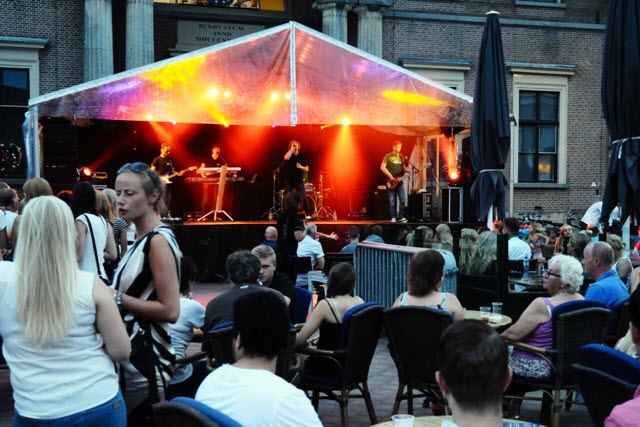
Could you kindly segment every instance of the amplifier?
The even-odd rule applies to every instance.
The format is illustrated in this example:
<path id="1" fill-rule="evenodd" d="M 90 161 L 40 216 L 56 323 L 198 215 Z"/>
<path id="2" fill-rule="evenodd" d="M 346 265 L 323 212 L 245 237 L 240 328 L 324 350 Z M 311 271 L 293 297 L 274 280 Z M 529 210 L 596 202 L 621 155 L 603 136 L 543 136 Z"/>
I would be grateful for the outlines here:
<path id="1" fill-rule="evenodd" d="M 415 222 L 431 220 L 433 211 L 432 210 L 432 198 L 431 194 L 427 192 L 427 193 L 410 194 L 408 198 L 408 216 L 410 221 Z"/>

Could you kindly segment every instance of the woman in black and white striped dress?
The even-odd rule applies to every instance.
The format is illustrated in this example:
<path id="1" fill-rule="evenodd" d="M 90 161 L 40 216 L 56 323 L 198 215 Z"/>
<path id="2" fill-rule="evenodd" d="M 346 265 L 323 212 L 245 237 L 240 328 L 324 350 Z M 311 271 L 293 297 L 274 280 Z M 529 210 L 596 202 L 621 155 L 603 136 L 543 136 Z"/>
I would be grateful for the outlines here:
<path id="1" fill-rule="evenodd" d="M 175 356 L 170 337 L 168 323 L 174 323 L 180 315 L 179 294 L 180 260 L 181 253 L 172 231 L 160 222 L 158 215 L 164 208 L 164 187 L 158 175 L 142 162 L 127 163 L 120 169 L 116 180 L 117 206 L 120 217 L 135 224 L 137 232 L 137 240 L 122 258 L 114 275 L 115 299 L 120 307 L 132 344 L 132 352 L 129 361 L 121 363 L 120 372 L 128 413 L 129 425 L 143 426 L 151 422 L 151 404 L 164 400 L 166 388 L 172 376 Z"/>

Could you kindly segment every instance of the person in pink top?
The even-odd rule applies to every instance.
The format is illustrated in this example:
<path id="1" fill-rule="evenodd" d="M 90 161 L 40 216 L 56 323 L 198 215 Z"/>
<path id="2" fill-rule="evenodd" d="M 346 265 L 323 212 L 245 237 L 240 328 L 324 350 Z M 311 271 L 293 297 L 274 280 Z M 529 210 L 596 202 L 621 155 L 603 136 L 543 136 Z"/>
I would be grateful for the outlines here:
<path id="1" fill-rule="evenodd" d="M 636 390 L 633 399 L 626 402 L 615 407 L 609 416 L 605 421 L 605 427 L 629 427 L 640 426 L 640 385 Z M 637 288 L 632 294 L 629 301 L 630 330 L 632 339 L 635 345 L 637 354 L 640 354 L 640 292 Z"/>
<path id="2" fill-rule="evenodd" d="M 567 302 L 585 299 L 578 292 L 583 281 L 583 268 L 579 261 L 572 257 L 565 255 L 555 255 L 549 262 L 548 267 L 543 276 L 543 287 L 551 294 L 550 298 L 538 297 L 528 306 L 516 323 L 501 334 L 504 338 L 511 341 L 520 341 L 541 348 L 552 348 L 552 335 L 551 312 L 554 307 Z M 533 378 L 545 378 L 551 375 L 551 367 L 549 363 L 539 356 L 514 349 L 510 357 L 509 363 L 513 370 L 514 376 Z M 512 403 L 508 414 L 510 418 L 518 418 L 521 401 L 516 399 Z M 513 394 L 525 394 L 520 390 L 513 390 Z"/>

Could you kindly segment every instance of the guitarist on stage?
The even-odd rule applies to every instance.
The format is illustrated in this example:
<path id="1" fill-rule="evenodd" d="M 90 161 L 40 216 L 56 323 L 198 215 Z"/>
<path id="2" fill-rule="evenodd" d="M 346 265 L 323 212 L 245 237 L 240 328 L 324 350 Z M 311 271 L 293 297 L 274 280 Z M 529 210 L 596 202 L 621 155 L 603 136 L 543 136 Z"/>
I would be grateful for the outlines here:
<path id="1" fill-rule="evenodd" d="M 396 140 L 392 144 L 393 151 L 385 155 L 380 167 L 381 171 L 388 177 L 387 186 L 389 195 L 391 215 L 391 221 L 394 222 L 398 221 L 403 223 L 407 221 L 405 214 L 405 210 L 407 202 L 407 194 L 403 183 L 400 179 L 408 169 L 408 159 L 401 153 L 402 143 Z M 398 198 L 401 206 L 397 207 L 397 200 Z"/>
<path id="2" fill-rule="evenodd" d="M 173 160 L 170 156 L 171 147 L 169 143 L 163 143 L 161 146 L 161 152 L 159 156 L 154 159 L 151 165 L 151 170 L 157 172 L 161 177 L 167 175 L 173 174 L 175 172 L 173 164 Z"/>

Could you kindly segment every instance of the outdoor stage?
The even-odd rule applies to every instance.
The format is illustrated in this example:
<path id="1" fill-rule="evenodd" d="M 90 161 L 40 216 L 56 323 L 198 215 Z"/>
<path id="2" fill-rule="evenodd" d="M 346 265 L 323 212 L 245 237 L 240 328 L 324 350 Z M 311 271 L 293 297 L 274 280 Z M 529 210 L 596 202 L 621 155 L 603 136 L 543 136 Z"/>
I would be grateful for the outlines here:
<path id="1" fill-rule="evenodd" d="M 277 221 L 220 221 L 216 222 L 187 222 L 180 224 L 170 224 L 174 231 L 184 256 L 188 256 L 194 259 L 199 269 L 198 281 L 219 283 L 225 275 L 225 261 L 227 256 L 234 251 L 244 249 L 250 250 L 264 240 L 264 230 L 270 225 L 275 226 Z M 350 226 L 377 225 L 382 225 L 385 243 L 396 243 L 397 236 L 403 229 L 412 230 L 416 227 L 425 225 L 434 229 L 440 222 L 394 223 L 387 221 L 363 220 L 314 221 L 320 232 L 328 234 L 335 232 L 338 236 L 338 240 L 322 238 L 321 242 L 325 252 L 338 252 L 349 243 L 348 236 L 348 230 Z M 469 224 L 455 223 L 450 225 L 456 241 L 460 233 L 459 230 L 466 227 L 477 228 L 478 224 Z"/>

